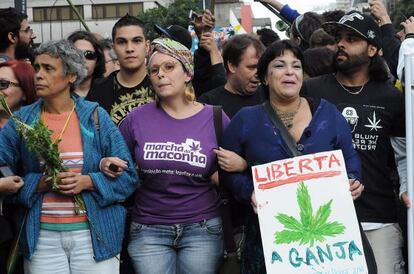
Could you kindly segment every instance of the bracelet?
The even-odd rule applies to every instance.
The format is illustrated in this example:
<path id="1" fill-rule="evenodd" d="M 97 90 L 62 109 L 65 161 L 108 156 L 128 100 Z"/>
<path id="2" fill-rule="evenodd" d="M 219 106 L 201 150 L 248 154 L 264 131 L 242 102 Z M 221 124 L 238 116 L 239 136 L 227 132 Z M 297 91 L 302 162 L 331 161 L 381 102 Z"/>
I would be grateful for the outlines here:
<path id="1" fill-rule="evenodd" d="M 409 33 L 405 35 L 405 39 L 410 38 L 414 38 L 414 33 Z"/>

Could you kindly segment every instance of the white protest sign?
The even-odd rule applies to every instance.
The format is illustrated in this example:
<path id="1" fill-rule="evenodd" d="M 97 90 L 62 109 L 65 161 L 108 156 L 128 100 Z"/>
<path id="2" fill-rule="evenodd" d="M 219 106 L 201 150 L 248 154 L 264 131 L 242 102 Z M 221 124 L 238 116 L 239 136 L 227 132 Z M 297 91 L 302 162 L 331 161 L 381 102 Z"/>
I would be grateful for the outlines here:
<path id="1" fill-rule="evenodd" d="M 342 152 L 339 150 L 301 156 L 252 167 L 254 186 L 258 209 L 259 220 L 267 274 L 279 273 L 286 274 L 331 274 L 336 273 L 347 274 L 368 273 L 361 239 L 352 197 L 349 191 L 349 184 Z"/>

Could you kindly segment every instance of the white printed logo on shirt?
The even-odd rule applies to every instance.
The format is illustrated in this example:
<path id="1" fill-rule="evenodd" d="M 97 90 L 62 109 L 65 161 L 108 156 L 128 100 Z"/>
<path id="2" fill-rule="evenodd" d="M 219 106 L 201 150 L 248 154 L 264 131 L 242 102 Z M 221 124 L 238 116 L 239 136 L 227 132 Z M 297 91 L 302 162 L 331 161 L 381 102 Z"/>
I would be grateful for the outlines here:
<path id="1" fill-rule="evenodd" d="M 375 111 L 372 112 L 371 117 L 365 116 L 363 111 L 359 110 L 362 115 L 359 115 L 356 108 L 348 106 L 342 110 L 342 114 L 350 126 L 351 130 L 353 134 L 353 144 L 354 148 L 360 151 L 375 151 L 377 146 L 379 135 L 365 132 L 361 132 L 361 129 L 357 130 L 357 126 L 359 121 L 364 127 L 369 129 L 370 133 L 372 130 L 376 132 L 383 127 L 380 125 L 381 119 L 378 119 Z M 362 123 L 367 118 L 367 124 Z"/>
<path id="2" fill-rule="evenodd" d="M 185 143 L 177 144 L 173 142 L 154 142 L 156 143 L 149 142 L 145 143 L 143 150 L 144 150 L 144 160 L 163 160 L 181 162 L 187 163 L 193 166 L 206 168 L 207 156 L 199 152 L 202 150 L 200 142 L 190 138 L 187 138 Z"/>
<path id="3" fill-rule="evenodd" d="M 372 119 L 368 117 L 367 119 L 368 119 L 369 124 L 364 125 L 365 127 L 370 128 L 370 131 L 374 130 L 377 131 L 383 127 L 378 124 L 381 122 L 381 119 L 378 119 L 377 121 L 375 110 L 372 115 Z"/>
<path id="4" fill-rule="evenodd" d="M 351 128 L 351 132 L 354 132 L 356 127 L 357 126 L 359 117 L 355 108 L 351 107 L 347 107 L 343 109 L 342 114 L 350 126 Z"/>

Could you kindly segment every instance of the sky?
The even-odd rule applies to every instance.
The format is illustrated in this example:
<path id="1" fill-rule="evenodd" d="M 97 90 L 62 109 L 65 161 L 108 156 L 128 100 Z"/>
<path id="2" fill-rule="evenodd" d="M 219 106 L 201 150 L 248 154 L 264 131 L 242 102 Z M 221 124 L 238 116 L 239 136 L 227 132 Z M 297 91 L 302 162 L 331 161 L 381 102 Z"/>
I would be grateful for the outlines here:
<path id="1" fill-rule="evenodd" d="M 327 7 L 331 3 L 337 2 L 334 0 L 280 0 L 278 1 L 284 4 L 288 4 L 292 8 L 297 10 L 301 13 L 314 10 L 315 8 L 322 7 Z M 253 14 L 256 18 L 270 17 L 272 22 L 272 29 L 276 30 L 274 26 L 277 21 L 279 21 L 279 18 L 271 12 L 262 4 L 258 2 L 254 2 L 250 0 L 245 0 L 244 3 L 250 3 L 252 8 Z"/>

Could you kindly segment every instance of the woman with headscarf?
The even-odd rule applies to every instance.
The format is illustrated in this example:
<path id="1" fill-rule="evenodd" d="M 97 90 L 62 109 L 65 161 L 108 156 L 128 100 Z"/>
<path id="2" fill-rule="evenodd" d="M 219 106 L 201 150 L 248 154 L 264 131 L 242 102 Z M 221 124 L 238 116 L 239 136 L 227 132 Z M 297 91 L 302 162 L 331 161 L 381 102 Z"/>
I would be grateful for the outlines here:
<path id="1" fill-rule="evenodd" d="M 133 262 L 136 273 L 189 273 L 212 274 L 216 273 L 222 257 L 223 247 L 222 223 L 219 211 L 219 199 L 211 178 L 217 169 L 216 156 L 213 149 L 218 147 L 213 120 L 213 107 L 196 102 L 191 83 L 193 72 L 192 52 L 178 42 L 165 38 L 157 38 L 152 43 L 152 50 L 148 64 L 148 71 L 156 96 L 156 101 L 137 108 L 130 113 L 122 124 L 120 129 L 137 163 L 141 175 L 142 184 L 137 191 L 131 226 L 128 250 Z M 225 127 L 229 120 L 222 112 L 222 122 Z M 101 167 L 108 173 L 108 161 Z"/>
<path id="2" fill-rule="evenodd" d="M 25 123 L 31 125 L 37 124 L 40 120 L 52 132 L 51 141 L 58 145 L 59 156 L 64 166 L 68 171 L 58 173 L 59 183 L 54 191 L 46 178 L 52 174 L 45 174 L 43 160 L 38 158 L 34 152 L 28 149 L 28 144 L 18 133 L 15 121 L 11 118 L 2 130 L 0 136 L 0 166 L 7 164 L 15 174 L 21 168 L 20 174 L 25 183 L 14 198 L 15 202 L 25 206 L 26 212 L 25 220 L 20 238 L 20 249 L 25 257 L 25 273 L 59 274 L 64 273 L 91 273 L 108 274 L 119 273 L 119 261 L 116 256 L 120 253 L 125 221 L 125 210 L 120 203 L 134 191 L 137 179 L 130 155 L 120 133 L 106 112 L 96 104 L 74 96 L 73 92 L 86 75 L 85 63 L 81 52 L 74 48 L 72 44 L 65 40 L 45 42 L 36 50 L 34 66 L 35 70 L 35 83 L 36 95 L 41 98 L 33 104 L 23 107 L 14 114 Z M 106 176 L 99 170 L 100 160 L 107 155 L 115 155 L 130 162 L 124 173 L 113 180 Z M 74 201 L 74 195 L 81 195 L 85 207 Z"/>

